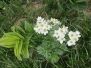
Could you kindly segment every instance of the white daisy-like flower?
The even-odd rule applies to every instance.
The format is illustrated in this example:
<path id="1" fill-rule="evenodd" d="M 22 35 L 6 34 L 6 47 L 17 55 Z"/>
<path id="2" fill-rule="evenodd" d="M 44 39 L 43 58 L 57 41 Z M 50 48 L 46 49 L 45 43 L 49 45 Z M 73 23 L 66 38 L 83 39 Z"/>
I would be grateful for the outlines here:
<path id="1" fill-rule="evenodd" d="M 44 29 L 43 30 L 42 28 L 41 33 L 45 35 L 48 33 L 48 30 Z"/>
<path id="2" fill-rule="evenodd" d="M 59 25 L 62 23 L 57 19 L 53 18 L 52 17 L 50 21 L 53 22 L 54 25 L 58 24 Z"/>
<path id="3" fill-rule="evenodd" d="M 46 25 L 44 23 L 40 23 L 40 27 L 44 27 Z"/>
<path id="4" fill-rule="evenodd" d="M 57 30 L 55 30 L 53 36 L 54 37 L 58 38 L 59 36 L 59 31 Z"/>
<path id="5" fill-rule="evenodd" d="M 41 34 L 41 29 L 38 29 L 37 33 Z"/>
<path id="6" fill-rule="evenodd" d="M 48 23 L 52 22 L 50 21 L 52 20 L 47 20 Z"/>
<path id="7" fill-rule="evenodd" d="M 81 36 L 79 31 L 74 32 L 70 31 L 68 35 L 71 40 L 79 41 L 77 40 L 79 40 L 79 36 L 80 38 Z"/>
<path id="8" fill-rule="evenodd" d="M 39 16 L 37 19 L 37 22 L 35 27 L 34 28 L 35 32 L 37 32 L 37 33 L 46 35 L 48 33 L 48 29 L 49 31 L 52 27 L 52 26 L 48 24 L 47 20 L 43 20 L 45 19 Z"/>
<path id="9" fill-rule="evenodd" d="M 71 31 L 68 33 L 69 38 L 72 39 L 75 37 L 75 33 Z"/>
<path id="10" fill-rule="evenodd" d="M 45 27 L 48 31 L 49 30 L 53 27 L 50 25 L 45 25 Z"/>
<path id="11" fill-rule="evenodd" d="M 62 29 L 64 30 L 64 33 L 65 35 L 68 31 L 68 26 L 67 28 L 64 24 Z"/>
<path id="12" fill-rule="evenodd" d="M 59 21 L 56 22 L 58 23 L 56 24 L 61 25 L 61 22 Z"/>
<path id="13" fill-rule="evenodd" d="M 61 33 L 64 34 L 65 30 L 61 28 L 58 29 L 58 30 L 61 35 Z"/>
<path id="14" fill-rule="evenodd" d="M 59 37 L 65 37 L 65 34 L 61 33 L 59 33 Z"/>
<path id="15" fill-rule="evenodd" d="M 72 46 L 75 45 L 75 40 L 70 40 L 67 42 L 68 46 Z"/>
<path id="16" fill-rule="evenodd" d="M 54 20 L 54 18 L 51 18 L 50 21 L 53 22 Z"/>
<path id="17" fill-rule="evenodd" d="M 75 42 L 79 40 L 79 38 L 78 37 L 74 37 L 70 40 L 74 40 Z"/>
<path id="18" fill-rule="evenodd" d="M 45 19 L 43 22 L 44 25 L 48 25 L 48 23 Z"/>
<path id="19" fill-rule="evenodd" d="M 40 33 L 40 25 L 36 25 L 34 28 L 34 29 L 36 32 Z"/>
<path id="20" fill-rule="evenodd" d="M 60 37 L 57 39 L 62 45 L 63 41 L 65 41 L 64 35 L 63 37 Z"/>
<path id="21" fill-rule="evenodd" d="M 45 19 L 40 16 L 38 16 L 37 21 L 38 22 L 40 23 L 44 21 L 44 20 Z"/>
<path id="22" fill-rule="evenodd" d="M 76 37 L 79 37 L 77 38 L 81 37 L 80 32 L 78 31 L 75 32 Z"/>

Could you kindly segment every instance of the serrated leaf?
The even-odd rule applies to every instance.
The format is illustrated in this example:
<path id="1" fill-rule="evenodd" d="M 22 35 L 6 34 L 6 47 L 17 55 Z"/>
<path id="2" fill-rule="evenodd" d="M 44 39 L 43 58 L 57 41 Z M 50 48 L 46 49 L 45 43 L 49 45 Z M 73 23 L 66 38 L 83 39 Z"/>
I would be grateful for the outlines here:
<path id="1" fill-rule="evenodd" d="M 59 48 L 64 51 L 68 51 L 67 46 L 66 48 L 66 44 L 62 44 L 62 46 L 61 44 Z"/>
<path id="2" fill-rule="evenodd" d="M 63 55 L 64 51 L 62 49 L 58 48 L 54 50 L 55 53 L 59 55 Z"/>
<path id="3" fill-rule="evenodd" d="M 50 59 L 51 63 L 55 63 L 58 62 L 59 58 L 57 54 L 53 53 L 52 52 L 51 57 Z"/>
<path id="4" fill-rule="evenodd" d="M 37 46 L 37 52 L 41 55 L 45 57 L 47 59 L 48 59 L 50 54 L 49 50 L 42 48 L 44 47 L 39 46 L 38 48 Z"/>
<path id="5" fill-rule="evenodd" d="M 39 46 L 36 48 L 38 53 L 41 54 L 43 54 L 44 48 L 40 46 Z"/>

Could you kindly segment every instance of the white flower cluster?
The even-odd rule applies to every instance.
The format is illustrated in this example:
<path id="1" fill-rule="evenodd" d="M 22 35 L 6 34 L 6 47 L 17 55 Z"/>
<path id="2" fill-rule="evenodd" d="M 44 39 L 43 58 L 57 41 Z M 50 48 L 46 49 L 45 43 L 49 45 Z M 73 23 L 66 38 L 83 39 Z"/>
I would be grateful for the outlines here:
<path id="1" fill-rule="evenodd" d="M 70 46 L 75 45 L 76 41 L 78 41 L 81 36 L 79 31 L 74 32 L 72 31 L 68 32 L 68 27 L 67 28 L 64 24 L 62 28 L 59 27 L 58 30 L 55 30 L 53 36 L 54 38 L 55 36 L 60 43 L 61 44 L 66 40 L 65 37 L 66 34 L 68 33 L 69 39 L 71 40 L 67 41 L 68 46 Z M 37 20 L 36 24 L 34 28 L 35 32 L 37 32 L 39 34 L 43 34 L 44 35 L 48 34 L 48 32 L 52 27 L 53 26 L 62 24 L 61 23 L 58 19 L 52 18 L 50 20 L 46 20 L 43 18 L 39 16 L 37 19 Z M 52 22 L 52 25 L 49 24 Z"/>
<path id="2" fill-rule="evenodd" d="M 49 31 L 51 27 L 52 29 L 52 26 L 48 24 L 49 23 L 45 20 L 43 19 L 45 18 L 39 17 L 37 18 L 36 27 L 35 25 L 34 29 L 37 33 L 46 35 L 48 33 L 48 29 Z"/>
<path id="3" fill-rule="evenodd" d="M 55 26 L 56 24 L 59 25 L 62 23 L 57 19 L 53 18 L 51 18 L 50 22 L 52 22 Z"/>
<path id="4" fill-rule="evenodd" d="M 62 27 L 64 28 L 59 28 L 59 29 L 54 31 L 53 37 L 56 37 L 58 41 L 59 41 L 62 45 L 63 41 L 65 41 L 65 36 L 68 31 L 68 27 L 64 26 Z M 69 47 L 70 46 L 75 45 L 76 41 L 78 41 L 81 36 L 79 31 L 74 32 L 70 31 L 68 34 L 68 35 L 70 39 L 67 43 Z"/>
<path id="5" fill-rule="evenodd" d="M 65 41 L 65 35 L 68 31 L 68 27 L 64 26 L 62 28 L 58 28 L 60 29 L 54 31 L 53 37 L 56 37 L 58 41 L 59 41 L 62 45 L 63 41 Z"/>
<path id="6" fill-rule="evenodd" d="M 78 41 L 81 36 L 79 31 L 75 31 L 77 32 L 70 31 L 68 34 L 68 35 L 70 39 L 67 43 L 69 47 L 70 46 L 75 45 L 76 41 Z"/>

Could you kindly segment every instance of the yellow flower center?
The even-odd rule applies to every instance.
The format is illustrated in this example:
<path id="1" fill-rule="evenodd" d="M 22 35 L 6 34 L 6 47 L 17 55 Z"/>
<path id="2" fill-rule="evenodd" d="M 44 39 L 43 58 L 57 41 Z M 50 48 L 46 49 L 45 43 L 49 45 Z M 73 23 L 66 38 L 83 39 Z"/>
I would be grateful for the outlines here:
<path id="1" fill-rule="evenodd" d="M 71 34 L 72 38 L 74 35 L 75 34 Z"/>
<path id="2" fill-rule="evenodd" d="M 63 32 L 63 30 L 60 30 L 60 32 Z"/>
<path id="3" fill-rule="evenodd" d="M 46 22 L 43 23 L 46 24 Z"/>
<path id="4" fill-rule="evenodd" d="M 39 28 L 37 24 L 36 27 L 37 28 Z"/>
<path id="5" fill-rule="evenodd" d="M 72 41 L 69 42 L 72 43 Z"/>
<path id="6" fill-rule="evenodd" d="M 75 35 L 78 36 L 78 34 Z"/>
<path id="7" fill-rule="evenodd" d="M 78 38 L 74 38 L 75 42 L 77 39 Z"/>
<path id="8" fill-rule="evenodd" d="M 6 10 L 5 6 L 4 8 L 1 9 Z"/>
<path id="9" fill-rule="evenodd" d="M 58 35 L 58 32 L 55 33 Z"/>
<path id="10" fill-rule="evenodd" d="M 41 28 L 42 27 L 45 25 L 41 24 Z"/>
<path id="11" fill-rule="evenodd" d="M 48 28 L 48 26 L 45 27 Z"/>
<path id="12" fill-rule="evenodd" d="M 48 31 L 44 29 L 44 32 Z"/>
<path id="13" fill-rule="evenodd" d="M 61 40 L 64 40 L 64 38 L 61 38 Z"/>

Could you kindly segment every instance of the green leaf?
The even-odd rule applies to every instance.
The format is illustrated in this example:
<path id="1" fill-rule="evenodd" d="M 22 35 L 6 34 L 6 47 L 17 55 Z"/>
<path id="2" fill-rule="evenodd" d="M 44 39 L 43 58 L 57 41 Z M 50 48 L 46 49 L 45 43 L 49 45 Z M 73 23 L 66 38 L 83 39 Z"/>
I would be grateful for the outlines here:
<path id="1" fill-rule="evenodd" d="M 5 37 L 6 35 L 8 36 L 12 35 L 10 36 L 16 36 L 22 39 L 24 39 L 24 37 L 20 34 L 16 32 L 7 32 L 9 33 L 5 33 Z"/>
<path id="2" fill-rule="evenodd" d="M 63 55 L 64 51 L 60 48 L 58 48 L 54 50 L 55 53 L 59 55 Z"/>
<path id="3" fill-rule="evenodd" d="M 68 51 L 66 44 L 62 44 L 62 46 L 61 44 L 59 48 L 64 51 Z"/>
<path id="4" fill-rule="evenodd" d="M 57 54 L 53 53 L 52 52 L 51 57 L 50 59 L 51 63 L 55 63 L 58 62 L 59 58 Z"/>
<path id="5" fill-rule="evenodd" d="M 20 41 L 17 41 L 14 47 L 14 52 L 16 57 L 18 58 L 19 60 L 23 60 L 21 59 L 20 52 L 21 51 L 22 45 L 21 45 Z M 19 48 L 20 47 L 20 48 Z M 20 49 L 20 50 L 19 50 Z"/>
<path id="6" fill-rule="evenodd" d="M 29 50 L 28 52 L 29 40 L 27 39 L 26 38 L 22 47 L 21 53 L 24 58 L 29 58 Z"/>
<path id="7" fill-rule="evenodd" d="M 0 45 L 7 48 L 11 48 L 14 47 L 14 46 L 17 40 L 18 42 L 19 38 L 16 36 L 5 36 L 1 38 L 0 41 Z M 13 38 L 12 39 L 12 37 L 13 37 Z"/>
<path id="8" fill-rule="evenodd" d="M 26 38 L 30 40 L 33 35 L 33 33 L 27 33 L 26 36 Z"/>
<path id="9" fill-rule="evenodd" d="M 16 30 L 17 30 L 25 34 L 25 32 L 21 27 L 17 26 L 15 26 Z"/>
<path id="10" fill-rule="evenodd" d="M 14 33 L 15 31 L 15 26 L 12 26 L 11 29 Z"/>
<path id="11" fill-rule="evenodd" d="M 47 59 L 49 59 L 50 53 L 50 51 L 49 50 L 44 48 L 40 46 L 38 47 L 37 48 L 37 52 L 42 55 Z"/>
<path id="12" fill-rule="evenodd" d="M 28 33 L 32 33 L 33 32 L 33 28 L 32 25 L 26 22 L 25 23 L 25 31 L 30 32 Z"/>

